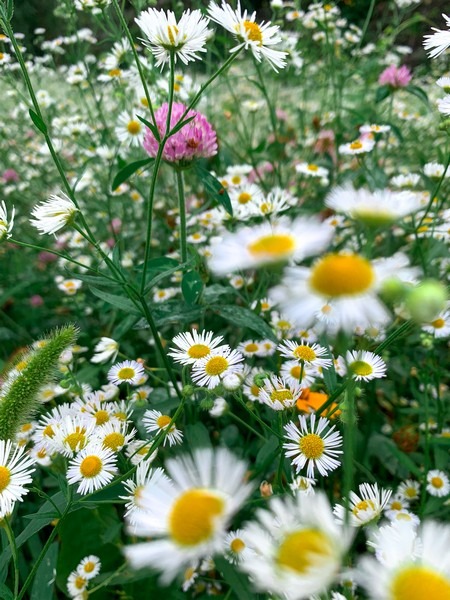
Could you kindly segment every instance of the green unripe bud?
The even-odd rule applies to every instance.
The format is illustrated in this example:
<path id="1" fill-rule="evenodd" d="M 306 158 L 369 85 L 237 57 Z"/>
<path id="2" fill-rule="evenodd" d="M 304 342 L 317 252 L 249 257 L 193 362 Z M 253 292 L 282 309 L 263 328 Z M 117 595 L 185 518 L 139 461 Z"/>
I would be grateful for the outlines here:
<path id="1" fill-rule="evenodd" d="M 395 277 L 392 277 L 385 280 L 381 286 L 380 293 L 383 299 L 388 302 L 393 303 L 398 303 L 403 301 L 411 286 L 400 280 Z"/>
<path id="2" fill-rule="evenodd" d="M 192 385 L 188 385 L 190 384 L 186 385 L 182 388 L 181 393 L 183 397 L 188 398 L 193 396 L 195 392 L 195 387 Z"/>
<path id="3" fill-rule="evenodd" d="M 411 289 L 406 296 L 405 305 L 410 314 L 412 319 L 419 323 L 429 323 L 436 319 L 440 312 L 444 311 L 448 297 L 448 292 L 446 287 L 441 282 L 430 279 Z"/>
<path id="4" fill-rule="evenodd" d="M 64 379 L 59 382 L 60 387 L 61 387 L 65 389 L 69 389 L 71 386 L 71 381 L 67 379 Z"/>
<path id="5" fill-rule="evenodd" d="M 268 379 L 270 374 L 268 373 L 260 373 L 256 375 L 255 376 L 253 380 L 253 381 L 256 386 L 261 387 L 264 385 L 266 379 Z"/>
<path id="6" fill-rule="evenodd" d="M 208 411 L 212 409 L 214 405 L 214 400 L 211 398 L 205 398 L 200 401 L 200 409 L 203 410 Z"/>

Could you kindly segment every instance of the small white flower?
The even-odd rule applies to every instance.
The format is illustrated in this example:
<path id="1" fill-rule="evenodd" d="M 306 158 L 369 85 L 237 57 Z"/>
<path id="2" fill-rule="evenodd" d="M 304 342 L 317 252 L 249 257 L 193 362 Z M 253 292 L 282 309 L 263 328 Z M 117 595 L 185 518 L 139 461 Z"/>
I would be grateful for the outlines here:
<path id="1" fill-rule="evenodd" d="M 349 524 L 355 527 L 363 526 L 374 521 L 378 520 L 382 512 L 386 507 L 392 494 L 392 490 L 379 489 L 377 484 L 372 484 L 364 483 L 359 486 L 359 496 L 350 490 L 349 501 Z M 345 522 L 345 507 L 339 504 L 334 507 L 333 511 L 338 521 Z"/>
<path id="2" fill-rule="evenodd" d="M 229 347 L 226 345 L 220 345 L 223 340 L 223 336 L 218 336 L 214 337 L 214 333 L 210 331 L 205 331 L 199 332 L 195 329 L 190 332 L 181 333 L 175 336 L 172 341 L 177 348 L 168 353 L 175 361 L 184 365 L 193 364 L 209 355 L 213 351 L 218 351 Z"/>
<path id="3" fill-rule="evenodd" d="M 443 471 L 439 470 L 432 470 L 427 473 L 427 484 L 426 489 L 430 495 L 438 497 L 443 497 L 449 494 L 450 490 L 450 482 L 448 477 Z"/>
<path id="4" fill-rule="evenodd" d="M 91 359 L 91 363 L 105 363 L 110 360 L 114 360 L 117 356 L 119 348 L 119 344 L 114 339 L 106 337 L 102 337 L 96 345 L 94 349 L 95 354 Z"/>
<path id="5" fill-rule="evenodd" d="M 376 378 L 381 378 L 386 376 L 386 371 L 387 367 L 385 362 L 380 357 L 369 351 L 349 351 L 346 356 L 348 368 L 351 373 L 353 378 L 357 381 L 369 381 Z"/>
<path id="6" fill-rule="evenodd" d="M 110 382 L 116 385 L 123 383 L 129 383 L 132 385 L 138 385 L 145 374 L 144 366 L 136 361 L 126 360 L 113 366 L 109 371 L 107 377 Z"/>
<path id="7" fill-rule="evenodd" d="M 26 454 L 23 446 L 19 447 L 14 444 L 9 440 L 0 440 L 0 518 L 3 518 L 12 512 L 16 501 L 21 501 L 28 492 L 25 486 L 31 483 L 34 469 L 34 462 L 32 458 Z"/>
<path id="8" fill-rule="evenodd" d="M 94 555 L 89 555 L 81 560 L 77 568 L 78 574 L 88 580 L 92 579 L 97 576 L 100 571 L 101 567 L 101 563 L 99 558 Z"/>
<path id="9" fill-rule="evenodd" d="M 200 386 L 204 386 L 213 389 L 218 386 L 226 375 L 233 373 L 241 372 L 243 367 L 240 363 L 245 359 L 238 351 L 226 347 L 221 350 L 219 349 L 214 350 L 211 354 L 197 361 L 194 365 L 192 371 L 192 378 L 195 383 Z"/>
<path id="10" fill-rule="evenodd" d="M 163 414 L 159 411 L 155 410 L 147 410 L 144 414 L 142 421 L 146 431 L 150 433 L 159 433 L 163 431 L 166 432 L 163 445 L 165 445 L 168 441 L 170 446 L 182 443 L 183 435 L 181 431 L 177 429 L 175 423 L 171 423 L 171 417 Z"/>
<path id="11" fill-rule="evenodd" d="M 372 151 L 375 145 L 375 141 L 370 138 L 361 138 L 349 143 L 339 146 L 339 152 L 343 155 L 357 155 L 365 153 Z"/>
<path id="12" fill-rule="evenodd" d="M 104 448 L 98 444 L 90 444 L 78 453 L 76 457 L 69 462 L 67 473 L 68 484 L 79 483 L 77 491 L 83 495 L 87 494 L 102 488 L 112 481 L 117 471 L 115 454 L 110 450 Z"/>
<path id="13" fill-rule="evenodd" d="M 15 211 L 14 207 L 12 208 L 11 215 L 8 220 L 7 210 L 4 200 L 0 205 L 0 243 L 3 239 L 7 239 L 11 237 L 11 232 L 13 227 L 14 221 Z"/>
<path id="14" fill-rule="evenodd" d="M 30 219 L 31 225 L 38 229 L 41 235 L 47 233 L 52 234 L 60 230 L 72 221 L 75 215 L 79 210 L 66 194 L 61 193 L 61 196 L 55 195 L 51 195 L 48 201 L 42 203 L 35 206 L 31 213 L 34 219 Z"/>
<path id="15" fill-rule="evenodd" d="M 435 33 L 424 36 L 424 47 L 427 52 L 428 50 L 428 56 L 431 58 L 435 58 L 447 50 L 450 46 L 450 31 L 445 31 L 434 28 L 432 29 Z M 450 17 L 444 14 L 442 15 L 446 22 L 447 27 L 450 27 Z"/>

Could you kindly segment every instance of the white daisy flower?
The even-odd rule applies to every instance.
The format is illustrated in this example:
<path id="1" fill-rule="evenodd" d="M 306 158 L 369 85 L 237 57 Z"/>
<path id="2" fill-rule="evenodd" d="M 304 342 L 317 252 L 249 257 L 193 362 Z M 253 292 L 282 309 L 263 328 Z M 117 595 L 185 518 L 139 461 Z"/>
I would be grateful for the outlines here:
<path id="1" fill-rule="evenodd" d="M 349 216 L 353 219 L 365 224 L 379 227 L 391 224 L 423 208 L 420 198 L 417 194 L 405 191 L 395 192 L 388 190 L 378 190 L 371 192 L 365 189 L 356 190 L 350 183 L 341 187 L 334 188 L 325 200 L 325 206 Z"/>
<path id="2" fill-rule="evenodd" d="M 385 362 L 378 356 L 372 352 L 361 350 L 355 350 L 347 352 L 346 358 L 348 369 L 352 373 L 352 378 L 358 381 L 369 381 L 378 378 L 382 378 L 386 376 L 386 371 L 387 367 Z"/>
<path id="3" fill-rule="evenodd" d="M 14 223 L 15 209 L 13 206 L 12 209 L 11 214 L 9 218 L 8 217 L 6 206 L 4 200 L 0 205 L 0 242 L 5 239 L 11 238 L 11 233 Z"/>
<path id="4" fill-rule="evenodd" d="M 42 203 L 35 206 L 30 214 L 35 218 L 30 220 L 31 225 L 38 229 L 40 234 L 53 234 L 60 230 L 72 222 L 76 214 L 79 210 L 69 197 L 65 194 L 61 192 L 61 196 L 55 195 L 51 195 L 48 201 Z"/>
<path id="5" fill-rule="evenodd" d="M 156 10 L 152 7 L 141 13 L 135 21 L 149 41 L 141 40 L 150 49 L 157 60 L 156 66 L 162 66 L 170 60 L 171 53 L 173 53 L 176 62 L 178 56 L 184 64 L 199 59 L 198 52 L 206 52 L 205 45 L 207 40 L 211 33 L 208 29 L 208 21 L 202 15 L 201 10 L 185 10 L 178 22 L 173 11 Z"/>
<path id="6" fill-rule="evenodd" d="M 395 278 L 412 282 L 416 274 L 416 270 L 409 268 L 408 259 L 405 255 L 399 253 L 389 258 L 377 259 L 371 262 L 359 254 L 328 254 L 320 258 L 309 268 L 296 266 L 286 268 L 282 283 L 271 291 L 271 299 L 279 305 L 288 319 L 292 319 L 299 327 L 307 328 L 320 321 L 320 327 L 334 331 L 340 329 L 350 333 L 357 327 L 365 329 L 372 326 L 380 326 L 390 321 L 390 315 L 384 305 L 376 296 L 384 281 Z"/>
<path id="7" fill-rule="evenodd" d="M 390 499 L 392 492 L 391 490 L 379 489 L 377 484 L 371 485 L 367 483 L 359 484 L 359 496 L 350 490 L 349 499 L 349 524 L 355 527 L 363 526 L 378 520 L 382 512 L 386 507 Z M 339 504 L 336 504 L 333 511 L 337 519 L 341 522 L 345 522 L 345 507 Z"/>
<path id="8" fill-rule="evenodd" d="M 81 575 L 75 570 L 71 572 L 68 578 L 67 584 L 67 588 L 70 596 L 75 600 L 83 598 L 83 594 L 87 588 L 88 582 L 87 578 Z"/>
<path id="9" fill-rule="evenodd" d="M 363 125 L 359 127 L 359 129 L 360 133 L 364 134 L 373 133 L 385 133 L 391 130 L 391 125 L 386 125 L 370 124 L 368 125 Z"/>
<path id="10" fill-rule="evenodd" d="M 109 371 L 107 377 L 108 381 L 116 385 L 120 385 L 122 383 L 128 383 L 132 385 L 139 385 L 141 379 L 145 374 L 144 366 L 136 361 L 126 360 L 113 366 Z"/>
<path id="11" fill-rule="evenodd" d="M 315 491 L 314 487 L 316 484 L 316 480 L 312 478 L 301 476 L 297 476 L 299 477 L 294 478 L 292 482 L 289 486 L 294 495 L 300 494 L 309 495 L 314 495 Z"/>
<path id="12" fill-rule="evenodd" d="M 314 163 L 301 162 L 295 166 L 295 171 L 299 174 L 305 175 L 309 177 L 320 178 L 327 178 L 329 173 L 328 169 L 319 166 Z"/>
<path id="13" fill-rule="evenodd" d="M 280 370 L 280 376 L 285 380 L 288 385 L 301 385 L 302 388 L 310 387 L 315 380 L 318 374 L 316 369 L 308 363 L 301 365 L 298 360 L 290 360 L 282 363 Z"/>
<path id="14" fill-rule="evenodd" d="M 438 111 L 442 114 L 446 116 L 450 116 L 450 94 L 447 94 L 445 97 L 437 100 L 437 105 Z M 450 37 L 450 33 L 449 31 L 449 35 Z"/>
<path id="15" fill-rule="evenodd" d="M 397 490 L 397 494 L 409 502 L 419 499 L 420 495 L 420 483 L 416 481 L 408 479 L 400 484 Z"/>
<path id="16" fill-rule="evenodd" d="M 443 497 L 449 494 L 450 490 L 450 482 L 448 477 L 444 471 L 438 470 L 430 470 L 427 474 L 427 484 L 426 489 L 430 495 L 439 497 Z"/>
<path id="17" fill-rule="evenodd" d="M 103 448 L 111 451 L 117 453 L 130 443 L 134 438 L 137 432 L 134 428 L 129 432 L 127 432 L 128 424 L 125 422 L 114 420 L 96 428 L 94 432 L 94 438 Z"/>
<path id="18" fill-rule="evenodd" d="M 431 322 L 427 324 L 422 326 L 422 329 L 428 333 L 432 334 L 436 339 L 444 338 L 450 336 L 450 306 L 443 311 Z"/>
<path id="19" fill-rule="evenodd" d="M 431 29 L 436 33 L 425 35 L 423 44 L 425 49 L 428 53 L 429 58 L 435 58 L 447 50 L 450 46 L 450 31 L 445 31 L 434 28 Z M 450 17 L 444 14 L 441 14 L 446 22 L 447 27 L 450 27 Z"/>
<path id="20" fill-rule="evenodd" d="M 307 257 L 320 253 L 327 247 L 333 235 L 333 230 L 314 218 L 298 218 L 292 222 L 286 218 L 281 218 L 275 223 L 265 223 L 251 227 L 245 227 L 232 232 L 226 233 L 222 239 L 218 239 L 211 247 L 211 257 L 209 261 L 209 267 L 217 275 L 223 275 L 238 270 L 254 268 L 267 264 L 291 260 L 300 261 Z"/>
<path id="21" fill-rule="evenodd" d="M 69 484 L 79 483 L 77 490 L 80 494 L 84 495 L 100 489 L 112 481 L 117 470 L 115 453 L 108 449 L 103 448 L 100 444 L 90 444 L 79 452 L 76 457 L 69 462 L 67 473 L 67 479 Z"/>
<path id="22" fill-rule="evenodd" d="M 166 432 L 163 445 L 165 446 L 168 441 L 170 446 L 182 443 L 183 435 L 181 431 L 177 429 L 175 423 L 171 423 L 171 417 L 163 414 L 159 411 L 155 410 L 147 410 L 144 414 L 142 422 L 146 431 L 150 433 L 156 432 L 157 434 L 163 431 Z"/>
<path id="23" fill-rule="evenodd" d="M 251 486 L 245 483 L 247 465 L 238 459 L 225 448 L 214 450 L 206 448 L 196 450 L 192 456 L 183 456 L 167 461 L 166 467 L 171 479 L 169 480 L 161 473 L 142 489 L 141 503 L 144 513 L 136 515 L 136 524 L 140 535 L 154 538 L 150 541 L 129 546 L 124 550 L 133 568 L 149 566 L 162 572 L 161 581 L 167 583 L 173 580 L 176 575 L 195 561 L 222 551 L 223 542 L 230 519 L 242 505 L 251 491 Z"/>
<path id="24" fill-rule="evenodd" d="M 366 138 L 361 138 L 349 143 L 344 144 L 339 146 L 339 150 L 340 154 L 345 155 L 357 155 L 367 153 L 373 150 L 375 142 L 372 138 L 368 137 Z"/>
<path id="25" fill-rule="evenodd" d="M 239 43 L 230 52 L 237 52 L 240 48 L 250 49 L 257 62 L 266 59 L 275 71 L 285 67 L 287 53 L 273 49 L 270 47 L 281 42 L 281 38 L 278 34 L 279 26 L 272 26 L 270 22 L 259 24 L 255 22 L 256 16 L 256 12 L 249 14 L 246 9 L 242 14 L 240 1 L 238 0 L 236 11 L 223 0 L 221 6 L 211 2 L 208 8 L 208 14 L 211 20 L 217 23 L 233 34 Z"/>
<path id="26" fill-rule="evenodd" d="M 380 529 L 371 545 L 375 546 L 376 558 L 366 556 L 356 565 L 355 576 L 358 582 L 365 590 L 370 600 L 425 600 L 450 598 L 450 527 L 447 523 L 427 522 L 418 530 L 413 524 L 399 522 Z"/>
<path id="27" fill-rule="evenodd" d="M 90 362 L 97 364 L 104 363 L 108 362 L 110 359 L 114 361 L 117 356 L 119 349 L 119 344 L 114 339 L 106 337 L 102 337 L 96 345 L 94 349 L 95 355 L 91 358 Z"/>
<path id="28" fill-rule="evenodd" d="M 72 457 L 76 453 L 82 450 L 87 445 L 90 440 L 95 427 L 95 422 L 79 416 L 74 416 L 66 415 L 57 428 L 50 424 L 54 435 L 48 442 L 53 451 L 57 452 L 67 457 Z"/>
<path id="29" fill-rule="evenodd" d="M 223 541 L 223 551 L 226 559 L 233 564 L 240 564 L 248 555 L 253 553 L 253 549 L 249 548 L 245 540 L 245 532 L 241 529 L 230 531 Z"/>
<path id="30" fill-rule="evenodd" d="M 291 600 L 309 599 L 313 594 L 320 594 L 326 591 L 339 574 L 342 562 L 351 541 L 351 532 L 335 522 L 328 500 L 323 492 L 319 491 L 313 497 L 300 494 L 293 498 L 274 498 L 270 500 L 269 510 L 258 509 L 256 513 L 257 521 L 251 522 L 243 528 L 245 540 L 253 551 L 240 562 L 239 568 L 248 574 L 258 590 Z"/>
<path id="31" fill-rule="evenodd" d="M 88 580 L 92 579 L 96 577 L 100 571 L 101 567 L 101 561 L 97 556 L 93 555 L 89 555 L 81 560 L 77 568 L 78 574 Z"/>
<path id="32" fill-rule="evenodd" d="M 216 349 L 209 355 L 197 361 L 193 366 L 191 375 L 194 382 L 199 386 L 213 389 L 219 385 L 224 376 L 234 373 L 242 372 L 243 366 L 241 363 L 245 358 L 236 350 L 232 350 L 228 347 L 221 349 Z"/>
<path id="33" fill-rule="evenodd" d="M 242 342 L 238 346 L 238 351 L 242 353 L 246 357 L 259 356 L 261 349 L 261 344 L 252 340 L 247 340 Z"/>
<path id="34" fill-rule="evenodd" d="M 446 76 L 442 77 L 441 77 L 436 81 L 436 85 L 437 85 L 443 89 L 446 93 L 450 93 L 450 77 Z"/>
<path id="35" fill-rule="evenodd" d="M 300 397 L 302 392 L 302 388 L 298 382 L 289 385 L 282 377 L 272 376 L 264 380 L 264 385 L 260 388 L 258 397 L 260 402 L 264 403 L 272 409 L 277 411 L 292 407 Z"/>
<path id="36" fill-rule="evenodd" d="M 195 329 L 190 332 L 181 333 L 175 336 L 171 342 L 179 349 L 174 349 L 170 352 L 168 352 L 169 356 L 173 357 L 175 361 L 185 365 L 194 364 L 199 360 L 208 356 L 212 351 L 225 349 L 230 347 L 227 345 L 220 345 L 223 340 L 223 336 L 218 336 L 214 337 L 214 333 L 210 331 L 203 331 L 200 333 Z"/>
<path id="37" fill-rule="evenodd" d="M 2 519 L 12 513 L 16 501 L 21 502 L 23 498 L 28 492 L 26 486 L 32 482 L 32 474 L 34 470 L 34 462 L 31 456 L 25 453 L 24 447 L 17 446 L 9 440 L 0 440 L 0 518 Z"/>
<path id="38" fill-rule="evenodd" d="M 325 348 L 316 343 L 310 344 L 304 340 L 302 340 L 298 343 L 291 340 L 284 340 L 278 347 L 280 354 L 286 358 L 295 359 L 300 362 L 306 363 L 316 367 L 329 368 L 332 364 L 331 358 L 322 358 L 329 356 L 329 351 Z"/>
<path id="39" fill-rule="evenodd" d="M 336 425 L 329 426 L 331 421 L 321 416 L 316 426 L 316 415 L 312 414 L 308 417 L 299 415 L 300 430 L 292 421 L 284 426 L 288 443 L 283 444 L 287 457 L 293 458 L 292 463 L 296 467 L 297 473 L 307 465 L 307 477 L 313 478 L 315 468 L 323 476 L 327 476 L 329 472 L 335 469 L 340 465 L 340 461 L 335 458 L 343 452 L 339 449 L 342 445 L 342 437 L 340 433 L 334 430 Z"/>
<path id="40" fill-rule="evenodd" d="M 121 499 L 126 501 L 125 507 L 126 509 L 125 518 L 136 534 L 135 528 L 136 522 L 135 518 L 137 514 L 145 512 L 141 501 L 142 497 L 142 492 L 145 486 L 150 483 L 153 477 L 166 479 L 168 482 L 169 479 L 161 468 L 153 469 L 151 467 L 152 461 L 148 460 L 143 460 L 137 465 L 133 480 L 129 479 L 124 482 L 124 486 L 127 492 L 127 496 L 120 496 Z"/>
<path id="41" fill-rule="evenodd" d="M 145 133 L 144 126 L 135 115 L 126 111 L 122 111 L 118 117 L 118 124 L 115 128 L 115 133 L 120 142 L 129 144 L 130 146 L 141 147 Z"/>
<path id="42" fill-rule="evenodd" d="M 395 496 L 391 496 L 389 503 L 386 506 L 384 511 L 387 518 L 393 520 L 397 513 L 405 511 L 409 508 L 409 502 L 402 497 L 402 496 L 397 493 Z"/>
<path id="43" fill-rule="evenodd" d="M 432 179 L 439 179 L 443 176 L 445 171 L 445 167 L 442 163 L 431 162 L 427 163 L 423 166 L 423 173 L 428 177 Z M 448 177 L 450 176 L 449 170 L 448 169 L 445 176 Z"/>

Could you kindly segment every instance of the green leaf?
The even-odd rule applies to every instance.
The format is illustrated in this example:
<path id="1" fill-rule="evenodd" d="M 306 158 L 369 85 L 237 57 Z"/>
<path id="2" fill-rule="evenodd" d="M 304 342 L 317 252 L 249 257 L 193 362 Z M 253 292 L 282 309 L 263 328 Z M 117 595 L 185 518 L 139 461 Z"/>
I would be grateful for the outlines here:
<path id="1" fill-rule="evenodd" d="M 150 122 L 144 118 L 138 115 L 137 114 L 137 118 L 148 127 L 158 142 L 159 140 L 160 142 L 161 136 L 159 130 Z"/>
<path id="2" fill-rule="evenodd" d="M 186 300 L 187 304 L 192 305 L 196 304 L 200 296 L 203 289 L 203 283 L 201 278 L 198 272 L 193 270 L 188 272 L 184 274 L 181 284 L 181 287 L 184 299 Z"/>
<path id="3" fill-rule="evenodd" d="M 375 98 L 375 103 L 379 103 L 391 95 L 392 91 L 390 87 L 385 85 L 378 88 L 377 87 Z"/>
<path id="4" fill-rule="evenodd" d="M 224 306 L 211 306 L 210 308 L 220 316 L 237 326 L 249 329 L 263 337 L 270 339 L 275 342 L 279 342 L 270 326 L 260 317 L 251 310 L 240 306 L 230 305 Z"/>
<path id="5" fill-rule="evenodd" d="M 184 120 L 177 123 L 170 132 L 171 136 L 178 132 L 179 131 L 196 117 L 196 114 L 192 116 L 188 117 Z"/>
<path id="6" fill-rule="evenodd" d="M 12 21 L 11 20 L 14 14 L 14 0 L 7 0 L 6 5 L 6 12 L 8 21 Z"/>
<path id="7" fill-rule="evenodd" d="M 225 580 L 231 588 L 236 596 L 240 600 L 248 600 L 255 597 L 249 581 L 247 577 L 236 570 L 234 566 L 229 563 L 223 556 L 215 556 L 214 561 L 217 568 L 222 574 Z"/>
<path id="8" fill-rule="evenodd" d="M 121 320 L 115 328 L 112 337 L 116 340 L 120 340 L 137 322 L 139 318 L 137 315 L 129 315 Z"/>
<path id="9" fill-rule="evenodd" d="M 280 443 L 276 436 L 271 436 L 260 449 L 256 457 L 255 465 L 257 469 L 262 469 L 272 462 L 275 457 L 279 456 L 280 448 L 279 449 Z"/>
<path id="10" fill-rule="evenodd" d="M 59 544 L 55 542 L 50 545 L 50 546 L 44 558 L 38 568 L 35 577 L 30 600 L 52 600 L 54 597 L 54 585 Z"/>
<path id="11" fill-rule="evenodd" d="M 179 263 L 175 266 L 169 269 L 168 269 L 161 273 L 153 276 L 151 270 L 148 274 L 149 281 L 146 287 L 145 291 L 146 293 L 170 275 L 177 271 L 182 270 L 192 262 L 190 261 L 186 263 Z"/>
<path id="12" fill-rule="evenodd" d="M 2 598 L 2 600 L 14 600 L 14 595 L 12 591 L 3 583 L 0 583 L 0 598 Z"/>
<path id="13" fill-rule="evenodd" d="M 146 271 L 164 271 L 170 268 L 175 267 L 179 267 L 180 263 L 175 259 L 167 257 L 157 257 L 148 261 L 146 265 Z M 143 272 L 142 271 L 144 267 L 144 263 L 141 263 L 135 267 L 135 270 Z"/>
<path id="14" fill-rule="evenodd" d="M 112 192 L 118 188 L 118 187 L 139 169 L 151 164 L 154 162 L 154 158 L 145 158 L 128 164 L 120 170 L 115 176 L 111 185 Z"/>
<path id="15" fill-rule="evenodd" d="M 76 273 L 65 268 L 65 270 L 69 277 L 79 279 L 84 282 L 93 285 L 97 287 L 103 287 L 120 290 L 121 289 L 119 284 L 105 277 L 100 276 L 89 275 L 82 273 Z"/>
<path id="16" fill-rule="evenodd" d="M 429 103 L 428 97 L 425 91 L 421 88 L 417 86 L 414 86 L 410 85 L 406 87 L 403 89 L 418 98 L 428 107 Z"/>
<path id="17" fill-rule="evenodd" d="M 224 207 L 228 214 L 233 215 L 233 211 L 230 198 L 227 191 L 217 179 L 205 168 L 198 162 L 193 166 L 198 176 L 201 180 L 204 186 L 206 193 L 217 203 Z"/>
<path id="18" fill-rule="evenodd" d="M 48 130 L 46 125 L 42 119 L 36 112 L 31 109 L 29 109 L 29 113 L 32 120 L 34 124 L 37 128 L 42 133 L 47 136 Z"/>
<path id="19" fill-rule="evenodd" d="M 141 315 L 141 313 L 135 306 L 130 299 L 125 297 L 109 293 L 91 286 L 90 285 L 90 290 L 95 296 L 108 303 L 128 313 L 137 315 Z"/>
<path id="20" fill-rule="evenodd" d="M 210 436 L 208 431 L 204 424 L 200 422 L 193 424 L 187 424 L 184 431 L 187 444 L 191 449 L 196 448 L 210 448 L 211 446 Z"/>

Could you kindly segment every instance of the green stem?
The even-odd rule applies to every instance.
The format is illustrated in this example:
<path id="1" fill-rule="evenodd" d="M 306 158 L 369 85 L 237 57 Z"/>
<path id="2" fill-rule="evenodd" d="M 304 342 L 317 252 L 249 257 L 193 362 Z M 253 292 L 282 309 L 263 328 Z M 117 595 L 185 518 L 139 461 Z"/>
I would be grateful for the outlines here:
<path id="1" fill-rule="evenodd" d="M 186 211 L 184 189 L 183 175 L 182 170 L 176 169 L 177 187 L 178 191 L 179 211 L 180 225 L 179 229 L 180 243 L 180 251 L 181 263 L 183 264 L 187 262 L 187 240 L 186 215 Z"/>
<path id="2" fill-rule="evenodd" d="M 348 524 L 349 520 L 349 514 L 350 492 L 353 488 L 354 478 L 354 446 L 355 438 L 354 434 L 356 422 L 355 400 L 354 393 L 356 384 L 354 380 L 350 379 L 347 385 L 345 403 L 346 401 L 346 414 L 344 424 L 343 464 L 344 473 L 343 482 L 343 493 L 345 500 L 345 523 Z"/>
<path id="3" fill-rule="evenodd" d="M 245 410 L 248 413 L 257 421 L 259 422 L 262 427 L 270 432 L 271 435 L 275 435 L 278 439 L 282 440 L 285 439 L 276 432 L 272 430 L 272 428 L 263 421 L 256 412 L 252 411 L 248 408 L 246 404 L 240 396 L 241 395 L 235 394 L 234 396 Z"/>
<path id="4" fill-rule="evenodd" d="M 5 529 L 11 549 L 11 553 L 13 561 L 14 575 L 14 598 L 17 598 L 19 587 L 19 580 L 18 557 L 18 552 L 14 534 L 10 525 L 8 516 L 4 519 Z"/>
<path id="5" fill-rule="evenodd" d="M 115 577 L 119 575 L 127 568 L 128 564 L 124 562 L 124 564 L 120 566 L 117 570 L 97 585 L 89 589 L 89 595 L 104 587 L 110 583 Z"/>
<path id="6" fill-rule="evenodd" d="M 242 425 L 258 437 L 265 442 L 266 440 L 267 442 L 266 438 L 250 425 L 245 421 L 233 413 L 229 412 L 231 413 L 228 413 L 231 418 Z"/>

